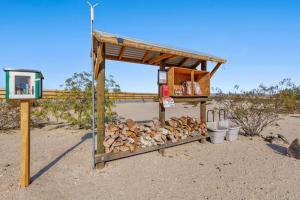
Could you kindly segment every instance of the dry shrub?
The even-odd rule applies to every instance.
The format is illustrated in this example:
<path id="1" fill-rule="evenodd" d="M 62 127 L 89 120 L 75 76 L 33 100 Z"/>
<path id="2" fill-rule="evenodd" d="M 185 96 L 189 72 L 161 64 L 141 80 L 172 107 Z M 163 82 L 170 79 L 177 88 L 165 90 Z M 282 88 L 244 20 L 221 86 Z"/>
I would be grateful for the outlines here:
<path id="1" fill-rule="evenodd" d="M 41 127 L 48 123 L 50 119 L 54 118 L 58 122 L 66 122 L 75 127 L 88 129 L 91 128 L 92 120 L 92 87 L 91 74 L 86 72 L 75 73 L 69 78 L 65 82 L 63 86 L 66 92 L 61 94 L 57 99 L 45 100 L 39 100 L 34 102 L 31 111 L 31 125 L 34 127 Z M 19 103 L 18 101 L 9 101 L 9 102 L 0 104 L 0 130 L 5 130 L 19 128 L 20 124 Z M 111 110 L 115 106 L 115 102 L 106 95 L 105 98 L 105 122 L 111 121 L 115 117 L 115 113 Z M 105 93 L 112 92 L 120 92 L 120 86 L 114 81 L 112 76 L 109 76 L 109 78 L 105 80 Z"/>
<path id="2" fill-rule="evenodd" d="M 299 109 L 299 104 L 297 100 L 297 96 L 299 93 L 299 87 L 296 87 L 289 79 L 285 79 L 278 84 L 274 86 L 267 87 L 263 85 L 261 85 L 256 89 L 249 91 L 245 91 L 239 90 L 239 86 L 235 86 L 235 91 L 228 94 L 224 94 L 221 92 L 218 93 L 216 100 L 219 104 L 222 109 L 226 109 L 228 113 L 228 117 L 235 123 L 240 126 L 242 131 L 244 135 L 251 136 L 259 135 L 264 129 L 279 119 L 279 113 L 289 113 L 294 112 Z"/>
<path id="3" fill-rule="evenodd" d="M 263 100 L 261 96 L 242 94 L 238 94 L 226 97 L 226 100 L 222 101 L 221 106 L 222 108 L 227 110 L 229 118 L 235 123 L 240 126 L 242 131 L 244 135 L 251 136 L 259 135 L 266 127 L 277 121 L 279 117 L 279 113 L 276 109 L 273 103 L 271 103 L 271 97 L 264 97 Z"/>
<path id="4" fill-rule="evenodd" d="M 19 128 L 20 124 L 20 118 L 19 105 L 15 102 L 0 102 L 0 130 L 6 130 Z"/>
<path id="5" fill-rule="evenodd" d="M 7 130 L 18 129 L 20 126 L 20 105 L 19 101 L 15 100 L 8 100 L 10 101 L 0 103 L 0 130 Z M 33 103 L 32 107 L 31 105 L 30 122 L 32 127 L 41 127 L 46 124 L 49 120 L 47 116 L 47 111 L 44 110 L 40 108 L 39 103 Z"/>
<path id="6" fill-rule="evenodd" d="M 44 101 L 42 100 L 36 100 L 38 101 L 34 101 L 33 106 L 32 104 L 31 112 L 30 116 L 31 120 L 30 122 L 32 127 L 38 128 L 42 128 L 43 127 L 48 123 L 50 119 L 48 110 L 46 109 L 44 109 Z"/>

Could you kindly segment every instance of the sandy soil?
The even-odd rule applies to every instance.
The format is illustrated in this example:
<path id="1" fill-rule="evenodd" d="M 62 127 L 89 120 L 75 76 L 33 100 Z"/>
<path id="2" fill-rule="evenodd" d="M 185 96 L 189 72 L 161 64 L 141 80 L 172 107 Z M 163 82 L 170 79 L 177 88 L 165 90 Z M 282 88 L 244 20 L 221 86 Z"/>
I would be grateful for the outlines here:
<path id="1" fill-rule="evenodd" d="M 110 162 L 103 170 L 93 170 L 91 155 L 91 135 L 85 131 L 81 131 L 62 128 L 52 130 L 50 125 L 41 129 L 32 129 L 31 162 L 31 169 L 32 183 L 28 189 L 19 188 L 19 131 L 8 134 L 0 134 L 0 199 L 84 199 L 197 199 L 300 199 L 300 161 L 283 155 L 286 149 L 282 146 L 268 144 L 259 138 L 250 139 L 242 136 L 238 141 L 215 145 L 209 143 L 203 144 L 196 142 L 167 149 L 165 156 L 155 152 Z M 120 104 L 116 109 L 121 115 L 139 120 L 147 120 L 156 115 L 157 106 L 154 102 L 145 104 Z M 278 122 L 279 126 L 270 127 L 264 134 L 275 133 L 280 133 L 284 135 L 290 140 L 300 136 L 300 117 L 285 116 Z M 168 110 L 167 116 L 187 114 L 193 116 L 199 116 L 199 109 L 184 105 L 180 105 L 178 110 Z"/>

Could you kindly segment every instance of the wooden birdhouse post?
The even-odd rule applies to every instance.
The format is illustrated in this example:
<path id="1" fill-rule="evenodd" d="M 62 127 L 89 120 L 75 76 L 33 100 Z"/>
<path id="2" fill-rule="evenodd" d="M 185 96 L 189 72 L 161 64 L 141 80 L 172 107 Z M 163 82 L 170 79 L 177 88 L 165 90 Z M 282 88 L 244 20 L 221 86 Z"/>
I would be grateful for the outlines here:
<path id="1" fill-rule="evenodd" d="M 6 99 L 12 99 L 20 101 L 20 110 L 21 116 L 20 123 L 21 129 L 20 156 L 20 171 L 21 177 L 20 181 L 21 187 L 27 187 L 30 183 L 30 101 L 36 99 L 40 99 L 42 96 L 42 84 L 43 76 L 40 71 L 24 69 L 18 69 L 4 68 L 6 76 Z"/>

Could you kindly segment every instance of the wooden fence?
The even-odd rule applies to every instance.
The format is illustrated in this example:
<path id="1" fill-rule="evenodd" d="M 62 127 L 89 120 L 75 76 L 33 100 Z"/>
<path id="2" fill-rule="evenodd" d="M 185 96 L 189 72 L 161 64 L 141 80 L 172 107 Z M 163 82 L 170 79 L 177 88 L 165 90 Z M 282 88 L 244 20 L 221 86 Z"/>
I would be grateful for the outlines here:
<path id="1" fill-rule="evenodd" d="M 154 93 L 133 93 L 125 92 L 122 92 L 118 93 L 110 93 L 108 94 L 110 98 L 115 100 L 122 101 L 157 101 L 158 99 L 158 95 Z M 60 90 L 44 90 L 43 93 L 43 99 L 55 99 L 62 95 L 62 94 L 67 92 L 68 91 Z M 1 88 L 0 89 L 0 101 L 3 101 L 5 98 L 5 89 Z"/>

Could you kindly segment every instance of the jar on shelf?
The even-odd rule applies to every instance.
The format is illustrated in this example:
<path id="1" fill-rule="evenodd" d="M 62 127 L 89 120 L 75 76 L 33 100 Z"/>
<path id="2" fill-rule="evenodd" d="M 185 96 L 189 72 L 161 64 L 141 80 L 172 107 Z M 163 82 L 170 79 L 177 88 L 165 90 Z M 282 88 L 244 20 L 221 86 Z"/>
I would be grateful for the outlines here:
<path id="1" fill-rule="evenodd" d="M 184 89 L 184 94 L 187 95 L 192 95 L 192 82 L 190 81 L 186 81 L 183 83 Z"/>
<path id="2" fill-rule="evenodd" d="M 201 90 L 200 83 L 198 82 L 194 82 L 194 91 L 195 95 L 199 95 L 197 96 L 201 95 Z"/>

